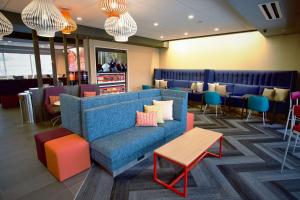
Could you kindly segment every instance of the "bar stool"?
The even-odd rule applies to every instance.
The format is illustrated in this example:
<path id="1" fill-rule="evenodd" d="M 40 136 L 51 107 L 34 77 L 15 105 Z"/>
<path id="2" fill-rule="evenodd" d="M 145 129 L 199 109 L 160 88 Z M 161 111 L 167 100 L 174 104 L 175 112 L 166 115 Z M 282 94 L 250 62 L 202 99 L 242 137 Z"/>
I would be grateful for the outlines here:
<path id="1" fill-rule="evenodd" d="M 281 169 L 281 174 L 283 171 L 284 167 L 288 151 L 292 136 L 293 136 L 293 133 L 296 134 L 295 145 L 294 143 L 293 152 L 294 154 L 296 147 L 300 133 L 300 124 L 296 125 L 296 117 L 299 118 L 300 118 L 300 106 L 298 105 L 299 106 L 294 106 L 292 110 L 292 118 L 291 125 L 292 129 L 291 129 L 289 137 L 287 146 L 285 152 L 285 153 L 282 164 Z"/>
<path id="2" fill-rule="evenodd" d="M 284 141 L 287 133 L 289 123 L 291 119 L 291 115 L 293 108 L 293 107 L 295 105 L 298 106 L 299 104 L 300 95 L 300 91 L 295 91 L 297 92 L 292 92 L 290 96 L 290 106 L 287 120 L 283 139 Z M 293 102 L 295 102 L 295 104 L 293 105 Z M 300 119 L 295 119 L 298 120 Z"/>

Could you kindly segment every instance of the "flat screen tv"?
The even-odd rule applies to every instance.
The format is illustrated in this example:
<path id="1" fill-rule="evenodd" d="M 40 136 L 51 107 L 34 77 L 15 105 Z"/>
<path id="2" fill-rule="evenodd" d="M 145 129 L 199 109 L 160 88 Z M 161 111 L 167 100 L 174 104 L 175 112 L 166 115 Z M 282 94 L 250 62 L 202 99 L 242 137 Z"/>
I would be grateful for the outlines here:
<path id="1" fill-rule="evenodd" d="M 127 63 L 127 51 L 125 50 L 110 49 L 104 48 L 97 48 L 95 49 L 96 55 L 96 65 L 97 73 L 126 73 L 128 68 Z"/>

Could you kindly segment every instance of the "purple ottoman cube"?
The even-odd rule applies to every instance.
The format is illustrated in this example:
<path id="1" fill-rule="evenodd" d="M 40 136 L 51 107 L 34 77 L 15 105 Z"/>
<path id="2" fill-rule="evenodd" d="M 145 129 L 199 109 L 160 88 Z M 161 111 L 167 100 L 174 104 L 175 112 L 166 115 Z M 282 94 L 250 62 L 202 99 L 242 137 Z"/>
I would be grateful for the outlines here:
<path id="1" fill-rule="evenodd" d="M 73 134 L 72 132 L 64 128 L 58 128 L 56 129 L 55 129 L 39 133 L 34 136 L 36 145 L 37 155 L 38 158 L 47 168 L 47 164 L 45 150 L 44 144 L 48 141 L 65 136 L 72 134 Z"/>

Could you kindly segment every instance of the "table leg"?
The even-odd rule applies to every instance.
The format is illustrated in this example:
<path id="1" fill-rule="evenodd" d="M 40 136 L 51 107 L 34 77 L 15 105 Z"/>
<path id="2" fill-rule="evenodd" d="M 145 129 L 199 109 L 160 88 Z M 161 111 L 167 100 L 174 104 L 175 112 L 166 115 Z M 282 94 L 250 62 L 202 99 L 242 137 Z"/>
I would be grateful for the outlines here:
<path id="1" fill-rule="evenodd" d="M 184 172 L 184 189 L 183 196 L 186 197 L 187 197 L 187 193 L 188 181 L 188 169 L 189 168 L 185 167 Z"/>
<path id="2" fill-rule="evenodd" d="M 157 163 L 157 155 L 158 154 L 154 153 L 154 174 L 153 172 L 154 178 L 153 176 L 154 180 L 157 179 L 157 165 L 156 167 Z"/>
<path id="3" fill-rule="evenodd" d="M 219 158 L 222 158 L 222 145 L 223 137 L 224 136 L 220 137 L 219 142 Z"/>

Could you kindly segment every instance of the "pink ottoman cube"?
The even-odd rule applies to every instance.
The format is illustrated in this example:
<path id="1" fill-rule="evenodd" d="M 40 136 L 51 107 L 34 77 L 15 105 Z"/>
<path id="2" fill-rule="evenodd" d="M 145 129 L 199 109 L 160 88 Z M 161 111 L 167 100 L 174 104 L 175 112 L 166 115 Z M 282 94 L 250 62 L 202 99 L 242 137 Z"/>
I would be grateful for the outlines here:
<path id="1" fill-rule="evenodd" d="M 186 131 L 188 131 L 194 128 L 194 113 L 189 113 L 188 111 L 187 116 L 187 120 Z"/>

